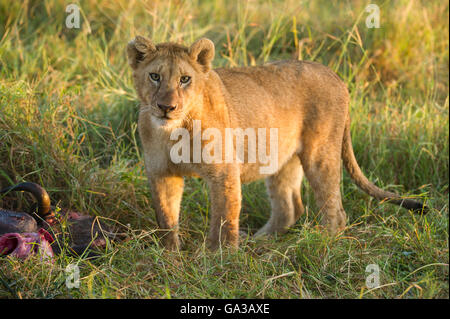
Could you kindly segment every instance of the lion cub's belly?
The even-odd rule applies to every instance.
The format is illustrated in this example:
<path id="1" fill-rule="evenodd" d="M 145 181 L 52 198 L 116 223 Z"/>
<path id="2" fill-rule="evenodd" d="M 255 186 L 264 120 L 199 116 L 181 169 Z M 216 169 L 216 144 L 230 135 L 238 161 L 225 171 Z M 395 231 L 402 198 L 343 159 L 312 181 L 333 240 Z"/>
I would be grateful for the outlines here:
<path id="1" fill-rule="evenodd" d="M 293 139 L 285 138 L 282 134 L 281 139 L 279 135 L 277 157 L 276 161 L 272 161 L 271 163 L 248 163 L 248 162 L 241 164 L 240 168 L 241 174 L 241 183 L 249 183 L 257 180 L 262 179 L 275 174 L 294 156 L 300 152 L 301 148 L 301 142 L 299 138 L 291 138 Z"/>
<path id="2" fill-rule="evenodd" d="M 286 108 L 283 110 L 276 110 L 276 107 L 270 108 L 270 105 L 264 105 L 266 116 L 252 116 L 248 114 L 245 121 L 241 120 L 240 125 L 247 128 L 249 127 L 258 133 L 261 130 L 265 131 L 265 135 L 256 133 L 256 150 L 249 148 L 245 150 L 250 153 L 256 151 L 253 158 L 256 158 L 256 163 L 249 162 L 250 154 L 245 153 L 245 161 L 241 166 L 241 181 L 244 183 L 251 182 L 275 174 L 283 167 L 286 162 L 301 151 L 301 137 L 302 123 L 299 108 L 289 110 Z M 249 145 L 245 144 L 246 148 Z"/>

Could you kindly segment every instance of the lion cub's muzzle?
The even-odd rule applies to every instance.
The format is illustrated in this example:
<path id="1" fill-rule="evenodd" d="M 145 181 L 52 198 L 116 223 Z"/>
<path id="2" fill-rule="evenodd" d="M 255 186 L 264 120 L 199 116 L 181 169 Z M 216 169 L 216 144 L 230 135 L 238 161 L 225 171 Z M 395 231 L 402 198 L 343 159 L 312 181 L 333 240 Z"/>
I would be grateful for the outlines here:
<path id="1" fill-rule="evenodd" d="M 169 112 L 175 111 L 177 109 L 177 105 L 166 105 L 158 103 L 157 104 L 158 108 L 162 111 L 163 111 L 165 117 Z"/>
<path id="2" fill-rule="evenodd" d="M 179 96 L 176 90 L 170 90 L 166 92 L 161 96 L 157 97 L 156 102 L 157 108 L 163 112 L 163 117 L 168 117 L 168 114 L 180 108 L 180 101 Z"/>

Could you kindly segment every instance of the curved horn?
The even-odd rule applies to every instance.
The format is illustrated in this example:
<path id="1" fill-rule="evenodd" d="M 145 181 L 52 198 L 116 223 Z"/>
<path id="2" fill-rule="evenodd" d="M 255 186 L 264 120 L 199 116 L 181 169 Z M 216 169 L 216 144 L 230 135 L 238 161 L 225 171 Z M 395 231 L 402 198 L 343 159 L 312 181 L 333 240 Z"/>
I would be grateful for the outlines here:
<path id="1" fill-rule="evenodd" d="M 5 193 L 15 191 L 25 191 L 31 193 L 38 203 L 38 210 L 37 212 L 39 216 L 45 220 L 52 215 L 50 198 L 46 190 L 39 185 L 34 183 L 28 182 L 24 182 L 14 186 L 8 187 L 1 190 L 0 189 L 0 193 Z"/>

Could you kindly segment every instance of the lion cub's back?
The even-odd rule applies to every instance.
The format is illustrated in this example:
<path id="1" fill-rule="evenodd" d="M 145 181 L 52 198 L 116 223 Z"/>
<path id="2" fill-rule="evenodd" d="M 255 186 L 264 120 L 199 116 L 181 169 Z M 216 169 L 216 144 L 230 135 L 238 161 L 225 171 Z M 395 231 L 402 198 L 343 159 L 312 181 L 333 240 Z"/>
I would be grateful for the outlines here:
<path id="1" fill-rule="evenodd" d="M 299 101 L 299 97 L 302 99 L 308 95 L 315 94 L 321 94 L 327 91 L 342 90 L 345 86 L 342 80 L 329 68 L 319 63 L 307 61 L 287 60 L 270 62 L 259 66 L 224 68 L 215 69 L 231 96 L 238 96 L 250 98 L 257 95 L 259 99 L 266 98 L 276 101 L 279 107 L 286 103 L 291 104 L 295 101 Z"/>
<path id="2" fill-rule="evenodd" d="M 260 66 L 225 68 L 214 69 L 221 79 L 228 93 L 227 100 L 232 112 L 236 111 L 244 115 L 254 116 L 255 112 L 266 114 L 266 119 L 273 115 L 277 117 L 281 113 L 288 112 L 290 117 L 304 116 L 303 112 L 316 107 L 329 107 L 331 103 L 336 105 L 330 107 L 341 108 L 346 103 L 339 103 L 339 106 L 334 103 L 337 99 L 343 102 L 347 99 L 348 92 L 344 83 L 331 69 L 319 63 L 307 61 L 289 60 L 271 62 Z"/>
<path id="3" fill-rule="evenodd" d="M 224 68 L 216 69 L 215 70 L 221 79 L 226 90 L 225 96 L 232 118 L 234 112 L 236 116 L 235 121 L 237 121 L 236 125 L 243 125 L 240 119 L 246 119 L 245 127 L 252 124 L 247 122 L 253 118 L 257 122 L 264 119 L 271 118 L 275 111 L 280 115 L 280 108 L 286 111 L 296 109 L 298 110 L 298 106 L 294 105 L 298 91 L 298 75 L 296 69 L 302 67 L 295 63 L 285 61 L 286 66 L 272 65 L 268 64 L 259 66 L 247 67 Z M 259 115 L 265 115 L 261 119 Z M 255 125 L 260 125 L 260 123 L 253 123 Z"/>
<path id="4" fill-rule="evenodd" d="M 271 116 L 275 120 L 283 113 L 292 118 L 301 117 L 304 110 L 309 108 L 305 104 L 315 101 L 318 96 L 333 95 L 334 87 L 342 90 L 343 82 L 328 68 L 318 63 L 293 60 L 286 60 L 268 63 L 260 66 L 225 68 L 214 69 L 223 83 L 226 90 L 226 98 L 232 117 L 235 112 L 237 125 L 242 125 L 241 118 L 260 120 L 258 114 L 265 114 L 264 119 L 270 121 Z"/>
<path id="5" fill-rule="evenodd" d="M 295 88 L 300 79 L 304 65 L 301 61 L 289 60 L 279 61 L 258 66 L 223 68 L 215 69 L 230 94 L 235 93 L 250 95 L 254 93 L 260 94 L 261 89 L 276 97 L 283 97 L 285 92 Z"/>

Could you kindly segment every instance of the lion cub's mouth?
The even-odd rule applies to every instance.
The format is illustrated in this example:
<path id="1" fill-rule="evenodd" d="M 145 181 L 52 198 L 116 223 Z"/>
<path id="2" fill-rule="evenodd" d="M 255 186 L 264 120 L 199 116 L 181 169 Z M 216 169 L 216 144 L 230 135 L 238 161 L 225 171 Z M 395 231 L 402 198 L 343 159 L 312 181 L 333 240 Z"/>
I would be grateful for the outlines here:
<path id="1" fill-rule="evenodd" d="M 171 118 L 170 118 L 166 115 L 154 115 L 153 117 L 160 121 L 164 121 L 164 122 L 172 120 Z"/>
<path id="2" fill-rule="evenodd" d="M 165 115 L 161 115 L 155 116 L 159 120 L 163 122 L 168 122 L 174 120 L 174 119 L 168 116 L 167 115 L 166 113 Z"/>
<path id="3" fill-rule="evenodd" d="M 177 122 L 176 119 L 169 117 L 166 115 L 154 115 L 151 117 L 153 123 L 160 127 L 170 127 L 174 125 Z"/>

